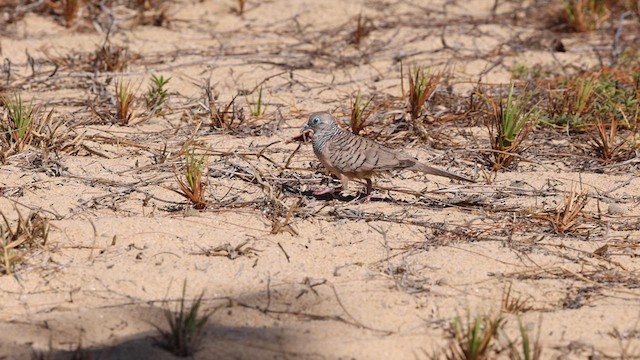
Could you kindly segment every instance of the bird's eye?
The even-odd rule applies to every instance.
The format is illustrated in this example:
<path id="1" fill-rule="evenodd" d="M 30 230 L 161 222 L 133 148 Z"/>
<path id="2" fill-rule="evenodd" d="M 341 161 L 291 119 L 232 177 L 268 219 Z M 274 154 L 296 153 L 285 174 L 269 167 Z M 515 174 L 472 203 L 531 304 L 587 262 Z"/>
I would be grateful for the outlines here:
<path id="1" fill-rule="evenodd" d="M 312 123 L 315 124 L 319 124 L 320 122 L 320 118 L 316 117 L 315 116 L 312 120 Z"/>

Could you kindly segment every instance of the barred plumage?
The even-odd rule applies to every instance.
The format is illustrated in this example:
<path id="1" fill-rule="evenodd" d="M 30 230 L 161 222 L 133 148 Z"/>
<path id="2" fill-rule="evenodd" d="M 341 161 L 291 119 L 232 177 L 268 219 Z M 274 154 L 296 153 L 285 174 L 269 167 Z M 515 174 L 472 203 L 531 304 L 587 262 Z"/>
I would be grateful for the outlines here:
<path id="1" fill-rule="evenodd" d="M 305 128 L 313 130 L 312 144 L 314 152 L 320 161 L 327 169 L 341 180 L 342 189 L 346 189 L 350 179 L 364 179 L 367 183 L 367 195 L 371 194 L 371 177 L 378 174 L 396 170 L 406 169 L 463 181 L 474 182 L 474 180 L 429 166 L 408 155 L 396 152 L 373 141 L 353 134 L 340 128 L 331 114 L 324 112 L 312 113 Z M 326 193 L 330 191 L 322 191 L 314 194 Z"/>

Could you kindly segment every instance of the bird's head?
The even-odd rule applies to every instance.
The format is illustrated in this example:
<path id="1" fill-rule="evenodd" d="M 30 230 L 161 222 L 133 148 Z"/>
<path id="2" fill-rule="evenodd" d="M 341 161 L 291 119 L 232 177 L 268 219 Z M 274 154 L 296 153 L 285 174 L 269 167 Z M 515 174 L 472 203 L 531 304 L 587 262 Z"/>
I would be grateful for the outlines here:
<path id="1" fill-rule="evenodd" d="M 309 119 L 306 125 L 304 126 L 303 131 L 311 130 L 315 133 L 323 130 L 332 128 L 337 126 L 334 117 L 330 113 L 326 112 L 318 112 L 310 115 Z"/>

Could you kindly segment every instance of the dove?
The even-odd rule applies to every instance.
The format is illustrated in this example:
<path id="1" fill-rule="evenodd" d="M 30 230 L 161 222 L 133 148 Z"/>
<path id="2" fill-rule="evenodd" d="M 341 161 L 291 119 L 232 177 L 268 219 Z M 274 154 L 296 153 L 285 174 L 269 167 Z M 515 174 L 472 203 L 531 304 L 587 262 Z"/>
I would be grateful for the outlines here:
<path id="1" fill-rule="evenodd" d="M 313 192 L 315 196 L 338 191 L 346 190 L 350 179 L 360 179 L 366 181 L 366 197 L 370 198 L 372 190 L 372 177 L 378 175 L 397 170 L 409 170 L 469 182 L 476 182 L 471 179 L 426 165 L 413 157 L 393 150 L 364 137 L 356 135 L 339 127 L 334 117 L 329 112 L 317 112 L 310 115 L 308 121 L 304 127 L 303 132 L 311 130 L 313 134 L 311 140 L 314 153 L 325 168 L 341 180 L 341 187 L 334 189 L 318 189 Z"/>

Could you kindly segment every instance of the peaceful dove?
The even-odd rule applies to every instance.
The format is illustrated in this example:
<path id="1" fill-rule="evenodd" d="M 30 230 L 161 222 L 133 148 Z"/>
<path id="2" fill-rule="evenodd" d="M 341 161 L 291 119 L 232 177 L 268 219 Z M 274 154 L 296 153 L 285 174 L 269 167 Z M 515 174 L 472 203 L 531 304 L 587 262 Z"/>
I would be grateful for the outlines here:
<path id="1" fill-rule="evenodd" d="M 474 180 L 423 164 L 413 157 L 390 149 L 371 140 L 341 129 L 332 115 L 326 112 L 318 112 L 310 115 L 308 122 L 302 131 L 313 130 L 312 145 L 315 154 L 326 169 L 339 178 L 342 186 L 337 189 L 322 189 L 314 191 L 313 195 L 321 195 L 327 193 L 332 193 L 337 190 L 346 190 L 350 179 L 366 179 L 366 196 L 370 197 L 372 189 L 372 176 L 396 170 L 410 170 L 443 177 L 470 182 L 475 182 Z"/>

